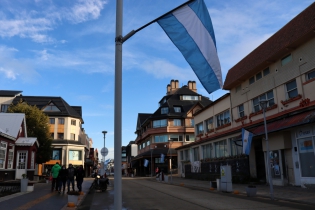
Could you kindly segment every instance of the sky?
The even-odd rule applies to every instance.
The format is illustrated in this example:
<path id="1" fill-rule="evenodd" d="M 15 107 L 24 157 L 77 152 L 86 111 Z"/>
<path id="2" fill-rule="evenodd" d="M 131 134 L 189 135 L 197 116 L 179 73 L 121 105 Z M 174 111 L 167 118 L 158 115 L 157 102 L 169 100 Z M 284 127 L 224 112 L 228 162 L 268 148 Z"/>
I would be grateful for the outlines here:
<path id="1" fill-rule="evenodd" d="M 102 131 L 106 130 L 105 146 L 110 151 L 106 158 L 114 158 L 114 140 L 115 52 L 116 0 L 70 0 L 66 1 L 56 0 L 0 0 L 0 90 L 21 90 L 24 96 L 59 96 L 72 106 L 81 106 L 84 122 L 83 127 L 88 135 L 93 141 L 93 147 L 101 150 L 104 144 L 104 137 Z M 123 44 L 122 107 L 122 146 L 126 146 L 131 141 L 137 139 L 135 134 L 138 113 L 154 113 L 158 107 L 158 102 L 166 93 L 166 87 L 172 79 L 179 80 L 180 86 L 186 85 L 189 80 L 196 81 L 198 93 L 215 101 L 228 91 L 218 90 L 211 94 L 207 93 L 182 55 L 157 23 L 153 23 L 134 35 Z M 263 0 L 259 1 L 245 0 L 205 0 L 212 21 L 216 39 L 217 50 L 222 72 L 223 82 L 229 69 L 235 65 L 243 58 L 276 32 L 313 2 L 309 0 Z M 185 2 L 185 0 L 123 0 L 123 35 L 139 28 Z"/>

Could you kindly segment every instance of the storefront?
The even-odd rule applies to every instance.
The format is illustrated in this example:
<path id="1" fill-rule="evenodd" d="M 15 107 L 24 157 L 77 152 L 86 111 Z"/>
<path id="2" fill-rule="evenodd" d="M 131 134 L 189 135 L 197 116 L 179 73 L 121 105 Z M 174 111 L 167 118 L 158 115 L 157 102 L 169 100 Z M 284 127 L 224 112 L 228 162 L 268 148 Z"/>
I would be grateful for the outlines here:
<path id="1" fill-rule="evenodd" d="M 295 181 L 295 185 L 301 186 L 303 187 L 308 184 L 315 184 L 315 151 L 314 147 L 315 139 L 315 126 L 313 125 L 306 126 L 300 127 L 296 129 L 292 132 L 292 138 L 294 138 L 293 145 L 293 154 L 294 169 Z"/>

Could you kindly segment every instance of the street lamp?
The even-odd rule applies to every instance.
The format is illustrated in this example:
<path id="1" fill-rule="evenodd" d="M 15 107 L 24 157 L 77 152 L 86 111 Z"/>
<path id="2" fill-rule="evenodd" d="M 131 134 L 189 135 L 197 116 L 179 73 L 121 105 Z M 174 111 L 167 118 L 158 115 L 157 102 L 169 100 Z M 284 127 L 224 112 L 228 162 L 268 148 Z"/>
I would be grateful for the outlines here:
<path id="1" fill-rule="evenodd" d="M 266 145 L 267 153 L 267 169 L 269 181 L 270 189 L 270 196 L 272 200 L 274 199 L 273 190 L 273 186 L 271 172 L 269 155 L 269 147 L 268 134 L 266 122 L 265 112 L 268 105 L 268 101 L 264 99 L 262 100 L 260 100 L 260 105 L 263 111 L 264 122 L 265 134 Z"/>
<path id="2" fill-rule="evenodd" d="M 106 175 L 105 164 L 105 151 L 106 153 L 105 148 L 105 136 L 107 132 L 108 131 L 102 131 L 102 132 L 104 136 L 104 151 L 103 164 L 103 169 Z"/>
<path id="3" fill-rule="evenodd" d="M 171 178 L 171 185 L 172 183 L 172 153 L 171 148 L 173 141 L 174 140 L 170 139 L 168 140 L 171 146 L 169 147 L 170 153 L 170 164 Z"/>

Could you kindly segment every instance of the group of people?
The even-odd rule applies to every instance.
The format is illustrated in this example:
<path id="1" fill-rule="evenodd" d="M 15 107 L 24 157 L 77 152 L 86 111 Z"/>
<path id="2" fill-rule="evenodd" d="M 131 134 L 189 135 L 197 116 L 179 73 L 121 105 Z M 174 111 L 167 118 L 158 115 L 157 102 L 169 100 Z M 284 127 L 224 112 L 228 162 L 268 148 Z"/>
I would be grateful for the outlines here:
<path id="1" fill-rule="evenodd" d="M 68 193 L 70 190 L 70 183 L 72 187 L 72 191 L 75 191 L 74 184 L 75 178 L 73 177 L 76 177 L 77 187 L 80 192 L 82 191 L 82 186 L 83 180 L 85 176 L 85 172 L 82 165 L 75 169 L 71 163 L 67 169 L 65 165 L 60 166 L 58 161 L 52 168 L 51 170 L 52 178 L 52 184 L 51 191 L 58 191 L 58 193 L 61 193 L 61 188 L 63 188 L 63 193 L 65 192 L 66 182 L 67 184 Z"/>

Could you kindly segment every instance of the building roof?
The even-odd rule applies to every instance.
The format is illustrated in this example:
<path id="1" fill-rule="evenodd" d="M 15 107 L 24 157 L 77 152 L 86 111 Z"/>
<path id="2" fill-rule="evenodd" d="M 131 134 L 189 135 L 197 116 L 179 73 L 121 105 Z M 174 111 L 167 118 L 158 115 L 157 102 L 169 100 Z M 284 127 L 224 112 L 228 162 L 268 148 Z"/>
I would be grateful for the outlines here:
<path id="1" fill-rule="evenodd" d="M 67 117 L 71 117 L 78 118 L 82 120 L 82 124 L 84 123 L 82 117 L 82 107 L 80 106 L 70 106 L 62 97 L 44 96 L 18 96 L 16 97 L 15 97 L 12 103 L 16 104 L 21 101 L 25 102 L 30 105 L 33 106 L 35 105 L 37 107 L 41 110 L 51 103 L 52 103 L 61 111 L 45 111 L 43 112 L 49 116 L 54 116 L 63 117 L 61 116 Z"/>
<path id="2" fill-rule="evenodd" d="M 5 97 L 14 97 L 20 95 L 21 95 L 22 91 L 14 90 L 0 90 L 0 96 Z"/>
<path id="3" fill-rule="evenodd" d="M 267 67 L 269 64 L 274 62 L 286 55 L 291 51 L 309 40 L 314 37 L 315 23 L 314 15 L 315 7 L 315 3 L 313 3 L 294 18 L 282 28 L 243 59 L 228 71 L 224 84 L 223 89 L 230 90 L 234 87 L 240 84 L 250 77 Z"/>
<path id="4" fill-rule="evenodd" d="M 0 132 L 9 136 L 14 137 L 15 140 L 17 137 L 23 122 L 23 121 L 25 122 L 25 115 L 24 113 L 0 113 Z M 27 134 L 26 127 L 25 128 L 25 136 L 27 136 Z M 26 126 L 26 124 L 27 123 L 24 123 L 24 126 Z"/>
<path id="5" fill-rule="evenodd" d="M 39 144 L 37 140 L 37 138 L 33 137 L 21 137 L 17 139 L 15 143 L 16 146 L 33 146 L 35 143 L 38 147 L 39 145 Z"/>

